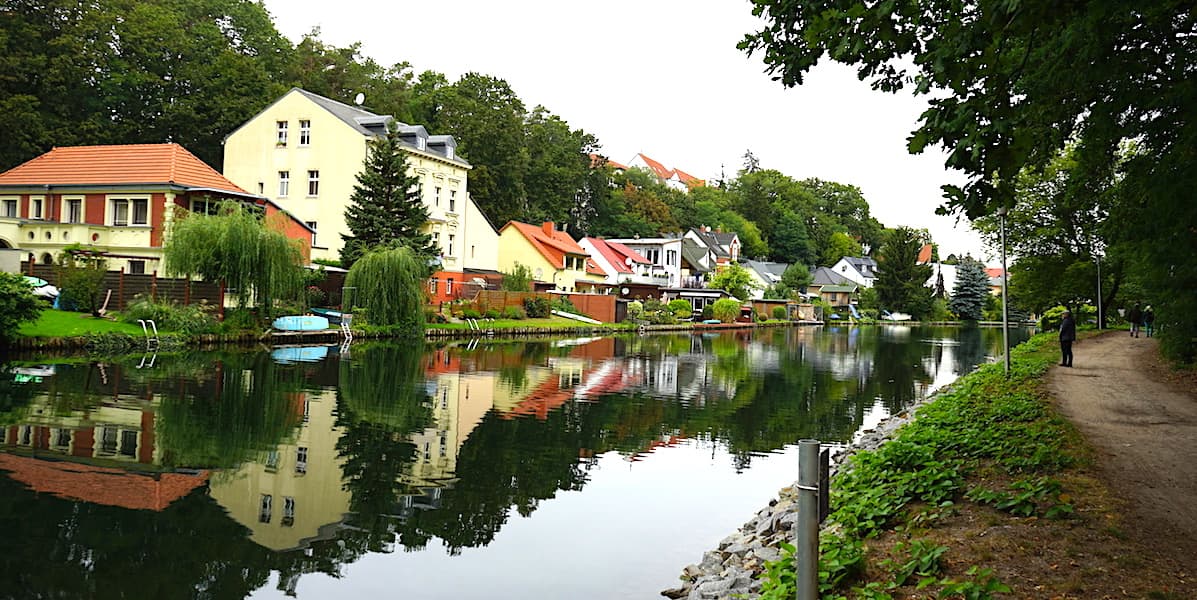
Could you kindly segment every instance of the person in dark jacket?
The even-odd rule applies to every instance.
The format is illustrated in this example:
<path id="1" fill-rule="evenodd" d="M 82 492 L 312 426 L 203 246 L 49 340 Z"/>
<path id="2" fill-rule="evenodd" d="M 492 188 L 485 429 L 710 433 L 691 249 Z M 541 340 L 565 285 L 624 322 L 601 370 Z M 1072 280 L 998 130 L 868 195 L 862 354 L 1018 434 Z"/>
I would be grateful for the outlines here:
<path id="1" fill-rule="evenodd" d="M 1142 317 L 1143 318 L 1144 330 L 1148 338 L 1152 337 L 1153 333 L 1153 328 L 1155 316 L 1152 308 L 1149 304 L 1144 311 Z"/>
<path id="2" fill-rule="evenodd" d="M 1132 308 L 1128 311 L 1127 316 L 1130 326 L 1130 337 L 1139 337 L 1141 324 L 1143 319 L 1143 314 L 1140 305 L 1137 301 Z"/>
<path id="3" fill-rule="evenodd" d="M 1074 320 L 1070 311 L 1066 309 L 1063 314 L 1059 330 L 1059 339 L 1062 356 L 1061 366 L 1068 367 L 1073 367 L 1073 358 L 1072 345 L 1076 338 L 1076 325 Z"/>

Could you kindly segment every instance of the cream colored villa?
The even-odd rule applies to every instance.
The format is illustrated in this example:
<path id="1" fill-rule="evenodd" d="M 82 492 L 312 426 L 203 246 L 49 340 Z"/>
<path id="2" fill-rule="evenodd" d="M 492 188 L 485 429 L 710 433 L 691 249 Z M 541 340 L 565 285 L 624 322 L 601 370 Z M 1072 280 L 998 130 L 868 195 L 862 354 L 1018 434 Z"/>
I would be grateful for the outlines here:
<path id="1" fill-rule="evenodd" d="M 225 138 L 224 174 L 232 182 L 271 199 L 313 228 L 312 258 L 338 260 L 344 234 L 349 233 L 343 216 L 367 154 L 368 141 L 384 133 L 393 116 L 375 114 L 295 87 Z M 430 215 L 428 230 L 441 250 L 442 265 L 430 287 L 432 301 L 454 298 L 461 285 L 474 279 L 470 272 L 492 273 L 498 269 L 498 234 L 471 199 L 467 187 L 470 164 L 456 155 L 456 141 L 449 135 L 429 135 L 423 126 L 396 122 L 411 171 L 419 178 L 422 196 Z"/>

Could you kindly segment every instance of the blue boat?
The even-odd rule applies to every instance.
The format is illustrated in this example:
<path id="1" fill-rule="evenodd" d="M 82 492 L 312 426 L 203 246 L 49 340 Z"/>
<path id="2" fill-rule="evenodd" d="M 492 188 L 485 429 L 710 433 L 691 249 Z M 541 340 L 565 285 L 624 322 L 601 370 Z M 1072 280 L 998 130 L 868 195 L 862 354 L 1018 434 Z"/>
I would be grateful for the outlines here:
<path id="1" fill-rule="evenodd" d="M 286 364 L 319 362 L 323 360 L 327 357 L 329 347 L 324 345 L 318 346 L 293 346 L 279 347 L 272 350 L 271 355 L 272 359 L 277 363 Z"/>
<path id="2" fill-rule="evenodd" d="M 343 313 L 336 310 L 324 308 L 311 308 L 310 311 L 316 315 L 326 317 L 329 321 L 329 322 L 335 325 L 339 325 L 342 321 Z"/>
<path id="3" fill-rule="evenodd" d="M 297 315 L 295 316 L 285 316 L 277 318 L 273 321 L 272 325 L 274 329 L 282 331 L 317 331 L 329 329 L 329 322 L 328 318 L 322 316 L 308 315 Z"/>

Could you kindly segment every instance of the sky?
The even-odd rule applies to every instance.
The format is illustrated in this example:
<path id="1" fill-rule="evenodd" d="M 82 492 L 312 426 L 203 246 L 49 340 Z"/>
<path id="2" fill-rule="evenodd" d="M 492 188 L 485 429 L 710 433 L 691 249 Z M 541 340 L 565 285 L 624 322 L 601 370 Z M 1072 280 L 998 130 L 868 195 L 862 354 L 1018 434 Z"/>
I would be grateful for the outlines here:
<path id="1" fill-rule="evenodd" d="M 747 0 L 607 0 L 603 2 L 568 0 L 433 0 L 424 2 L 368 0 L 264 0 L 280 32 L 295 42 L 317 26 L 323 42 L 341 47 L 361 41 L 363 54 L 386 66 L 405 61 L 417 72 L 436 70 L 454 81 L 467 71 L 505 79 L 529 109 L 540 104 L 570 124 L 598 138 L 603 155 L 625 164 L 639 153 L 703 179 L 733 178 L 743 166 L 745 153 L 751 150 L 762 166 L 798 179 L 813 177 L 860 187 L 873 215 L 887 227 L 905 226 L 928 229 L 942 256 L 969 253 L 993 266 L 997 262 L 963 218 L 933 214 L 942 201 L 941 185 L 964 183 L 964 175 L 945 170 L 943 150 L 934 147 L 917 156 L 906 153 L 906 140 L 926 105 L 926 98 L 872 91 L 849 67 L 828 62 L 813 68 L 802 86 L 788 89 L 770 79 L 759 56 L 749 57 L 735 46 L 745 35 L 762 27 Z"/>

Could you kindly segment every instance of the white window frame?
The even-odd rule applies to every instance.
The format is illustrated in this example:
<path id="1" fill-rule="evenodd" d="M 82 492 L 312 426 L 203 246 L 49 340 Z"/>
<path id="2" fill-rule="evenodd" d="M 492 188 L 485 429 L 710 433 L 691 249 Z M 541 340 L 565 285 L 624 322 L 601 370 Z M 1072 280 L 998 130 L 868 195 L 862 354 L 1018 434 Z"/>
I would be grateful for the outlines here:
<path id="1" fill-rule="evenodd" d="M 440 205 L 441 194 L 442 188 L 439 186 L 434 186 L 434 206 L 439 207 Z"/>
<path id="2" fill-rule="evenodd" d="M 311 247 L 319 247 L 317 241 L 317 231 L 318 221 L 306 221 L 305 224 L 309 226 L 312 230 L 311 235 Z"/>
<path id="3" fill-rule="evenodd" d="M 456 190 L 450 190 L 449 203 L 449 212 L 456 212 Z"/>
<path id="4" fill-rule="evenodd" d="M 288 141 L 288 128 L 289 124 L 288 121 L 276 121 L 276 146 L 286 147 Z"/>
<path id="5" fill-rule="evenodd" d="M 448 234 L 447 256 L 455 256 L 453 248 L 454 243 L 455 239 L 455 234 Z"/>
<path id="6" fill-rule="evenodd" d="M 319 181 L 320 179 L 319 170 L 307 170 L 308 178 L 307 197 L 318 197 L 319 193 Z"/>
<path id="7" fill-rule="evenodd" d="M 278 197 L 285 198 L 289 196 L 289 183 L 290 179 L 289 175 L 289 171 L 278 171 Z"/>
<path id="8" fill-rule="evenodd" d="M 211 215 L 216 214 L 216 211 L 219 204 L 219 200 L 208 197 L 203 197 L 199 198 L 190 198 L 189 207 L 190 212 Z M 197 210 L 197 206 L 203 209 L 201 210 Z"/>
<path id="9" fill-rule="evenodd" d="M 84 206 L 84 199 L 81 197 L 64 197 L 62 200 L 62 210 L 61 214 L 63 223 L 79 224 L 84 222 L 85 217 Z M 73 207 L 78 207 L 77 215 L 72 215 Z"/>
<path id="10" fill-rule="evenodd" d="M 40 220 L 44 218 L 45 210 L 45 204 L 44 197 L 38 196 L 31 196 L 29 200 L 29 219 L 36 219 Z"/>
<path id="11" fill-rule="evenodd" d="M 0 216 L 8 218 L 19 218 L 19 198 L 0 198 Z"/>
<path id="12" fill-rule="evenodd" d="M 128 197 L 117 197 L 109 196 L 108 202 L 110 213 L 109 223 L 116 227 L 139 227 L 148 226 L 150 221 L 150 213 L 149 198 L 132 196 Z M 140 223 L 137 219 L 137 206 L 144 206 L 144 214 Z"/>
<path id="13" fill-rule="evenodd" d="M 310 146 L 311 130 L 311 124 L 310 120 L 303 119 L 305 120 L 299 120 L 299 147 Z"/>

